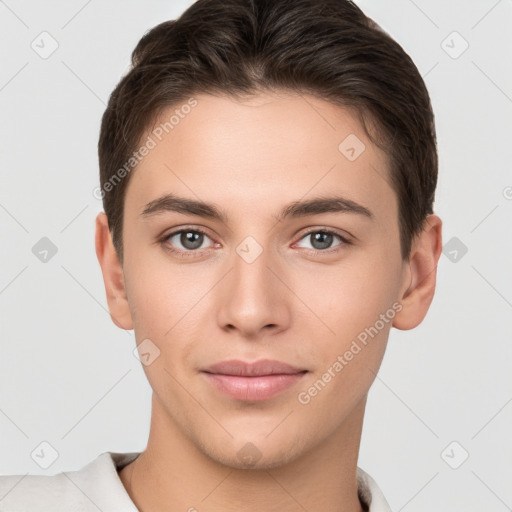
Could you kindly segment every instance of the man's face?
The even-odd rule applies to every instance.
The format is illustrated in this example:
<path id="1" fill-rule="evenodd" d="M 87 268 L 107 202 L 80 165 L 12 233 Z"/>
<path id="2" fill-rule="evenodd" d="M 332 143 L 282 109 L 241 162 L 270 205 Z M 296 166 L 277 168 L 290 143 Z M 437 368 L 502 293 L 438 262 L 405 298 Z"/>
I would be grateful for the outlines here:
<path id="1" fill-rule="evenodd" d="M 213 459 L 236 468 L 251 458 L 256 467 L 270 467 L 290 461 L 332 437 L 359 411 L 384 355 L 388 335 L 405 282 L 407 265 L 401 260 L 396 195 L 389 186 L 386 156 L 370 142 L 356 118 L 344 109 L 311 96 L 262 94 L 244 102 L 207 95 L 196 96 L 197 104 L 166 134 L 155 125 L 149 152 L 135 170 L 126 192 L 124 218 L 124 279 L 136 339 L 154 361 L 143 367 L 154 392 L 153 414 Z M 288 377 L 229 377 L 206 372 L 213 364 L 232 360 L 247 362 L 270 360 L 286 363 L 301 372 Z M 167 195 L 214 204 L 225 219 L 173 210 L 171 202 L 157 201 Z M 281 214 L 292 203 L 339 197 L 361 206 L 360 211 L 319 208 Z M 160 121 L 167 122 L 179 105 L 166 111 Z"/>

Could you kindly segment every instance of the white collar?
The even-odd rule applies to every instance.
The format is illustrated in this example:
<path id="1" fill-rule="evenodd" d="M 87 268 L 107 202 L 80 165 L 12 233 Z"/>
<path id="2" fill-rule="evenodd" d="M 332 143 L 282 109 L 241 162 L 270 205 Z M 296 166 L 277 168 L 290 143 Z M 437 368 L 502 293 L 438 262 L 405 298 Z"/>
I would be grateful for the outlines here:
<path id="1" fill-rule="evenodd" d="M 138 457 L 141 452 L 104 452 L 79 470 L 59 473 L 55 475 L 18 475 L 0 476 L 0 510 L 29 510 L 33 512 L 53 512 L 57 510 L 79 510 L 83 512 L 120 512 L 139 512 L 126 490 L 117 472 Z M 357 473 L 358 494 L 361 502 L 368 512 L 392 512 L 375 481 L 358 466 Z"/>
<path id="2" fill-rule="evenodd" d="M 368 512 L 392 512 L 381 490 L 374 479 L 360 467 L 357 467 L 357 475 L 358 493 L 360 501 L 367 507 Z M 130 463 L 140 454 L 140 452 L 124 453 L 106 452 L 100 456 L 106 456 L 106 454 L 110 454 L 112 461 L 112 466 L 116 468 L 116 475 L 118 470 Z"/>

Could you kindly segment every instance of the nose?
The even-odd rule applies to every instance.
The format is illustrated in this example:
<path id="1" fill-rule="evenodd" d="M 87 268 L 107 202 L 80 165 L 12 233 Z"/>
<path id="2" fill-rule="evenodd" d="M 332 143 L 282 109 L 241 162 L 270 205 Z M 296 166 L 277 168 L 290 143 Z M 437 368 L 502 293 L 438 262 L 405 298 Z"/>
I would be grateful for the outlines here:
<path id="1" fill-rule="evenodd" d="M 291 317 L 290 307 L 292 294 L 283 283 L 286 279 L 277 255 L 250 241 L 245 245 L 241 244 L 232 259 L 232 268 L 218 289 L 220 306 L 217 313 L 219 325 L 223 330 L 237 332 L 241 337 L 254 339 L 263 336 L 274 335 L 288 328 Z"/>

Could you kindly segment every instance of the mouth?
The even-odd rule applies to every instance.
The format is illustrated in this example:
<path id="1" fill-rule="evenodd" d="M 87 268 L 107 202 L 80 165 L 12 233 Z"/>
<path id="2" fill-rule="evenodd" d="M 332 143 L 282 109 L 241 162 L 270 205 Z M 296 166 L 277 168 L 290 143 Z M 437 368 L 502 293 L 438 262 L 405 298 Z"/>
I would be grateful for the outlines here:
<path id="1" fill-rule="evenodd" d="M 211 384 L 219 391 L 237 400 L 254 402 L 267 400 L 291 387 L 301 380 L 308 371 L 279 361 L 269 360 L 264 360 L 248 363 L 236 359 L 215 364 L 205 369 L 203 373 Z"/>

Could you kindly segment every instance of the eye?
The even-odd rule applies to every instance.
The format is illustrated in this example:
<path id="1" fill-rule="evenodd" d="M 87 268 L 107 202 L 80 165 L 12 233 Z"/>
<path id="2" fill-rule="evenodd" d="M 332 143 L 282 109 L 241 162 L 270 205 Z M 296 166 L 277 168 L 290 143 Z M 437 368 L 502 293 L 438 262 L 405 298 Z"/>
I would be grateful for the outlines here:
<path id="1" fill-rule="evenodd" d="M 174 253 L 179 257 L 184 257 L 195 256 L 202 249 L 207 249 L 213 246 L 206 241 L 214 242 L 203 230 L 196 228 L 182 228 L 163 237 L 161 241 L 167 251 Z M 311 247 L 303 247 L 306 249 L 326 253 L 335 252 L 341 249 L 342 247 L 351 243 L 348 239 L 337 233 L 331 230 L 325 229 L 318 229 L 309 231 L 300 240 L 309 240 Z M 339 239 L 339 243 L 333 246 L 335 239 Z"/>
<path id="2" fill-rule="evenodd" d="M 323 229 L 319 229 L 312 231 L 310 231 L 303 236 L 300 240 L 309 240 L 312 247 L 305 247 L 321 252 L 331 252 L 327 250 L 330 249 L 338 250 L 337 247 L 350 244 L 349 240 L 335 232 L 328 230 Z M 339 239 L 341 242 L 337 244 L 333 247 L 332 245 L 335 238 Z"/>
<path id="3" fill-rule="evenodd" d="M 162 241 L 166 246 L 166 248 L 172 252 L 197 252 L 197 250 L 207 248 L 209 245 L 203 246 L 203 245 L 207 239 L 211 240 L 207 234 L 201 230 L 196 228 L 194 229 L 182 229 L 165 236 Z"/>

